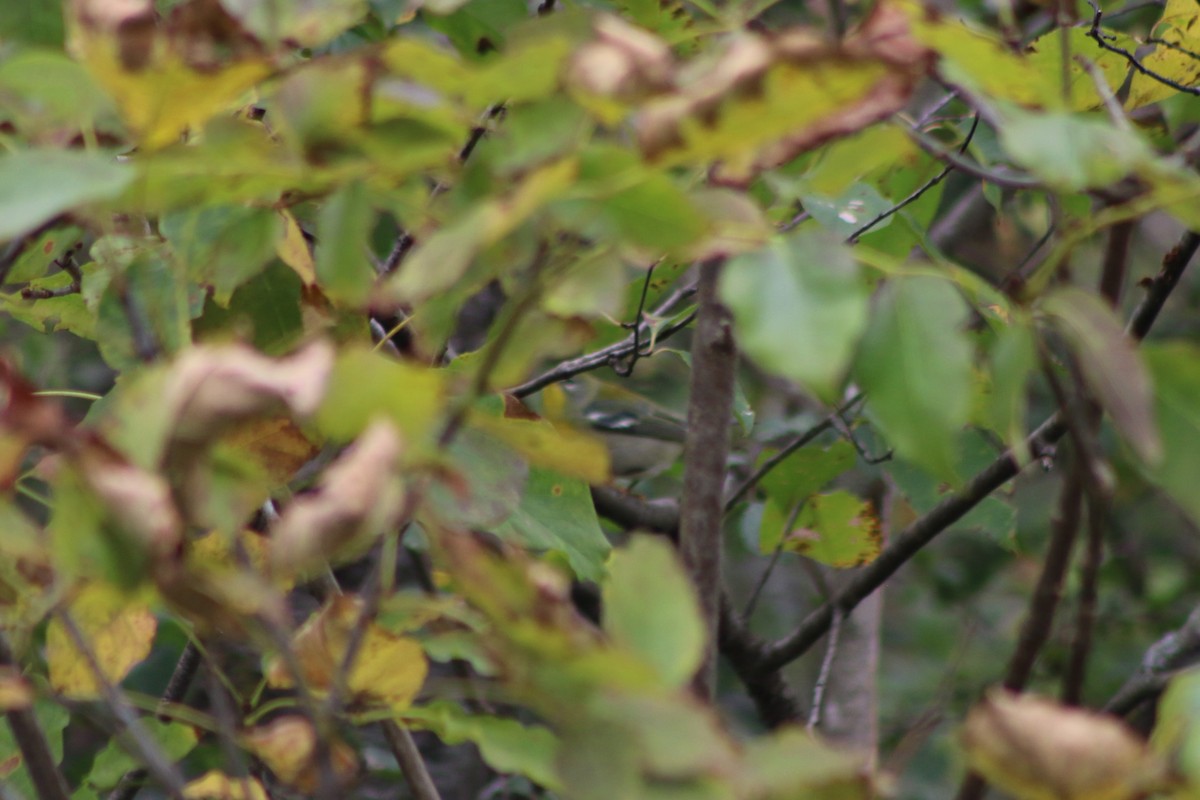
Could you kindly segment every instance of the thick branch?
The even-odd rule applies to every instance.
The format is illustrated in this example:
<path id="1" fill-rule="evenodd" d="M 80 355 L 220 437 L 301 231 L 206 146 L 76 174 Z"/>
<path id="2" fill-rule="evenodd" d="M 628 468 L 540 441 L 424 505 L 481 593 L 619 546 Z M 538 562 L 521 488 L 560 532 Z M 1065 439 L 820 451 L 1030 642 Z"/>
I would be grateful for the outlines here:
<path id="1" fill-rule="evenodd" d="M 59 769 L 44 733 L 31 708 L 13 708 L 4 713 L 33 784 L 41 800 L 68 800 L 70 792 L 64 776 Z M 16 668 L 15 660 L 6 640 L 0 636 L 0 666 Z"/>
<path id="2" fill-rule="evenodd" d="M 715 260 L 701 264 L 698 291 L 698 320 L 692 346 L 692 362 L 684 459 L 684 482 L 680 514 L 680 552 L 698 594 L 709 637 L 708 651 L 693 683 L 698 696 L 711 698 L 715 677 L 715 649 L 718 636 L 719 602 L 721 583 L 723 496 L 730 435 L 737 354 L 733 339 L 731 314 L 717 299 L 717 288 L 722 262 Z"/>

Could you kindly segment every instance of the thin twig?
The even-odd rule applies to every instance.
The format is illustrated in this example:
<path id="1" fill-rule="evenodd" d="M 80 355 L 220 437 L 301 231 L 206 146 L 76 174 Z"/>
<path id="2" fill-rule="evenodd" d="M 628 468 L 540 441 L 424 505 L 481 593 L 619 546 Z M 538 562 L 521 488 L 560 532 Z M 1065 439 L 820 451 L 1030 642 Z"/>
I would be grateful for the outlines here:
<path id="1" fill-rule="evenodd" d="M 856 243 L 860 237 L 883 221 L 917 200 L 947 177 L 956 167 L 952 164 L 948 164 L 936 175 L 899 202 L 879 214 L 874 218 L 853 232 L 845 241 L 849 244 Z M 975 134 L 980 120 L 980 114 L 976 112 L 971 127 L 959 149 L 959 155 L 964 154 Z"/>
<path id="2" fill-rule="evenodd" d="M 183 798 L 184 781 L 178 771 L 155 741 L 149 736 L 141 722 L 106 676 L 91 647 L 69 613 L 61 609 L 57 615 L 73 646 L 83 657 L 110 711 L 128 734 L 132 750 L 145 766 L 150 774 L 172 798 Z"/>
<path id="3" fill-rule="evenodd" d="M 1102 49 L 1120 55 L 1127 60 L 1133 69 L 1142 74 L 1181 92 L 1193 95 L 1200 95 L 1200 87 L 1193 87 L 1183 84 L 1146 67 L 1134 54 L 1123 48 L 1110 44 L 1108 40 L 1113 36 L 1103 33 L 1100 28 L 1103 12 L 1094 0 L 1087 0 L 1095 13 L 1088 34 Z"/>
<path id="4" fill-rule="evenodd" d="M 844 613 L 835 610 L 827 637 L 826 649 L 813 690 L 813 698 L 806 726 L 807 730 L 812 731 L 819 725 L 824 696 L 839 642 Z"/>
<path id="5" fill-rule="evenodd" d="M 1089 492 L 1088 509 L 1088 535 L 1080 577 L 1078 605 L 1070 654 L 1063 677 L 1062 702 L 1071 705 L 1081 705 L 1087 665 L 1091 651 L 1097 613 L 1099 574 L 1104 554 L 1103 522 L 1105 518 L 1103 505 Z"/>
<path id="6" fill-rule="evenodd" d="M 418 748 L 408 730 L 392 720 L 386 720 L 381 723 L 384 734 L 411 791 L 415 800 L 441 800 L 437 789 L 430 775 Z"/>
<path id="7" fill-rule="evenodd" d="M 552 384 L 566 380 L 581 374 L 612 365 L 613 361 L 628 357 L 633 351 L 635 342 L 632 334 L 628 339 L 583 356 L 565 361 L 536 377 L 505 391 L 518 398 L 526 397 Z M 690 325 L 696 317 L 696 311 L 693 310 L 678 320 L 666 326 L 656 334 L 656 341 L 664 341 Z"/>
<path id="8" fill-rule="evenodd" d="M 945 498 L 935 507 L 901 531 L 876 559 L 843 587 L 834 599 L 810 613 L 794 632 L 770 645 L 762 652 L 761 670 L 779 669 L 804 653 L 823 635 L 830 625 L 834 606 L 848 613 L 926 545 L 1018 473 L 1020 467 L 1010 450 L 1000 456 L 966 483 L 963 488 Z M 1142 339 L 1149 331 L 1200 244 L 1200 234 L 1188 231 L 1164 258 L 1161 270 L 1149 283 L 1146 295 L 1131 317 L 1126 333 L 1136 340 Z M 1043 456 L 1067 432 L 1060 415 L 1056 414 L 1047 419 L 1028 439 L 1026 445 L 1035 460 Z"/>
<path id="9" fill-rule="evenodd" d="M 733 491 L 725 503 L 724 510 L 726 514 L 768 474 L 782 463 L 795 452 L 810 443 L 823 433 L 834 428 L 836 419 L 842 414 L 846 413 L 864 398 L 864 393 L 858 392 L 831 413 L 823 420 L 800 434 L 781 450 L 765 461 Z"/>
<path id="10" fill-rule="evenodd" d="M 1019 189 L 1034 189 L 1043 187 L 1042 181 L 1027 174 L 1008 171 L 1002 172 L 987 168 L 976 162 L 967 159 L 955 151 L 945 149 L 940 143 L 920 131 L 910 127 L 905 130 L 916 144 L 929 154 L 968 175 L 1004 188 Z"/>
<path id="11" fill-rule="evenodd" d="M 648 292 L 656 264 L 651 264 L 647 271 L 642 287 L 638 306 L 635 316 L 634 322 L 628 325 L 632 330 L 633 341 L 628 363 L 622 364 L 620 358 L 614 358 L 610 364 L 614 372 L 621 377 L 631 377 L 635 367 L 641 355 L 640 333 L 644 319 L 644 313 Z"/>
<path id="12" fill-rule="evenodd" d="M 803 500 L 794 504 L 780 532 L 779 539 L 774 549 L 771 559 L 763 570 L 744 607 L 741 615 L 744 620 L 749 620 L 757 604 L 760 595 L 781 557 L 786 540 L 804 504 Z"/>
<path id="13" fill-rule="evenodd" d="M 160 699 L 158 718 L 161 722 L 170 719 L 164 712 L 171 705 L 181 702 L 189 689 L 201 662 L 201 652 L 194 642 L 189 641 L 182 651 Z M 138 767 L 124 774 L 109 794 L 107 800 L 133 800 L 148 774 L 144 768 Z"/>

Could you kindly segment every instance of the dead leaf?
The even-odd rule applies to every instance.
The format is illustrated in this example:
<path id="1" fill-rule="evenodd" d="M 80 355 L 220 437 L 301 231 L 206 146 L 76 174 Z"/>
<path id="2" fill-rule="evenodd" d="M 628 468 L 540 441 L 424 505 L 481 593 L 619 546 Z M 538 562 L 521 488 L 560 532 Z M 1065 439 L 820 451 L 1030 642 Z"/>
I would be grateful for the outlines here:
<path id="1" fill-rule="evenodd" d="M 1144 743 L 1117 719 L 1103 714 L 1066 707 L 1044 699 L 1002 691 L 993 691 L 969 713 L 960 737 L 970 765 L 994 785 L 1022 800 L 1130 800 L 1153 793 L 1164 777 L 1164 767 Z"/>
<path id="2" fill-rule="evenodd" d="M 878 3 L 861 26 L 836 45 L 806 29 L 790 29 L 773 36 L 744 32 L 733 38 L 719 58 L 692 68 L 681 68 L 677 81 L 680 90 L 657 97 L 644 104 L 635 121 L 639 144 L 647 159 L 663 165 L 717 163 L 713 176 L 715 182 L 742 187 L 761 171 L 779 165 L 836 138 L 853 133 L 902 109 L 932 61 L 932 53 L 912 38 L 905 13 L 890 3 Z"/>
<path id="3" fill-rule="evenodd" d="M 306 417 L 315 413 L 324 395 L 334 362 L 334 349 L 329 343 L 318 340 L 282 360 L 269 358 L 248 347 L 237 345 L 216 347 L 200 346 L 187 349 L 173 365 L 161 400 L 172 412 L 174 420 L 171 437 L 171 446 L 207 444 L 240 421 L 284 409 L 299 417 Z"/>
<path id="4" fill-rule="evenodd" d="M 249 729 L 242 736 L 245 747 L 265 764 L 284 783 L 300 792 L 309 793 L 316 791 L 320 784 L 320 772 L 316 757 L 316 733 L 307 719 L 295 714 L 280 717 L 264 725 Z M 360 767 L 355 751 L 341 740 L 334 739 L 328 742 L 330 762 L 337 784 L 348 786 L 357 775 Z"/>
<path id="5" fill-rule="evenodd" d="M 162 564 L 177 558 L 182 542 L 184 525 L 173 499 L 170 485 L 162 476 L 134 467 L 97 436 L 90 436 L 76 450 L 73 460 L 86 484 L 104 504 L 115 521 L 139 543 L 155 564 Z"/>
<path id="6" fill-rule="evenodd" d="M 330 558 L 349 545 L 362 542 L 398 525 L 406 509 L 406 491 L 398 472 L 404 444 L 399 432 L 391 422 L 380 419 L 370 424 L 360 437 L 326 470 L 314 493 L 297 496 L 271 530 L 270 562 L 273 570 L 289 574 Z"/>

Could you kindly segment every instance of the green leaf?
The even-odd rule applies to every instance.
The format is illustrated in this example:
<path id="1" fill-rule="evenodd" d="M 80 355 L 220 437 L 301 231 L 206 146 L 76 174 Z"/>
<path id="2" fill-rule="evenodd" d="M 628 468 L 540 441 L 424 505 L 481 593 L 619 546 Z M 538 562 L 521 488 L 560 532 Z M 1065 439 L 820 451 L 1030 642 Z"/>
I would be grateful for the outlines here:
<path id="1" fill-rule="evenodd" d="M 720 289 L 722 299 L 733 311 L 739 344 L 762 368 L 796 381 L 826 401 L 834 401 L 840 389 L 856 345 L 867 324 L 869 291 L 860 276 L 858 266 L 848 248 L 823 235 L 802 234 L 776 240 L 762 250 L 733 258 L 723 272 Z"/>
<path id="2" fill-rule="evenodd" d="M 879 553 L 882 543 L 879 519 L 871 504 L 846 491 L 839 490 L 831 493 L 817 495 L 808 499 L 789 530 L 783 530 L 787 521 L 784 510 L 772 500 L 765 505 L 760 531 L 760 547 L 763 552 L 773 552 L 782 534 L 785 550 L 803 555 L 816 561 L 838 568 L 854 567 L 873 561 Z"/>
<path id="3" fill-rule="evenodd" d="M 840 439 L 824 449 L 813 446 L 802 448 L 773 469 L 761 480 L 759 486 L 766 495 L 781 508 L 789 508 L 825 487 L 832 480 L 853 467 L 858 459 L 853 444 L 844 439 Z M 775 454 L 771 451 L 759 459 L 760 464 Z"/>
<path id="4" fill-rule="evenodd" d="M 1087 384 L 1112 419 L 1115 426 L 1137 455 L 1148 464 L 1154 464 L 1162 455 L 1162 444 L 1154 417 L 1150 379 L 1133 343 L 1126 335 L 1113 310 L 1095 294 L 1072 287 L 1055 290 L 1044 297 L 1040 305 L 1041 310 L 1051 317 L 1068 341 L 1076 355 Z"/>
<path id="5" fill-rule="evenodd" d="M 103 750 L 98 753 L 86 778 L 87 784 L 100 789 L 109 789 L 115 786 L 126 773 L 135 769 L 142 763 L 131 755 L 116 740 L 110 740 Z M 196 729 L 183 723 L 165 722 L 152 718 L 142 718 L 141 723 L 145 732 L 161 748 L 164 755 L 173 763 L 184 757 L 197 744 L 198 736 Z"/>
<path id="6" fill-rule="evenodd" d="M 797 727 L 781 728 L 771 735 L 757 738 L 747 743 L 743 773 L 747 796 L 770 798 L 804 798 L 808 800 L 864 800 L 880 796 L 881 790 L 876 787 L 863 757 L 848 750 L 832 748 L 808 732 Z"/>
<path id="7" fill-rule="evenodd" d="M 896 205 L 893 201 L 881 195 L 875 187 L 867 183 L 856 183 L 834 197 L 827 197 L 809 192 L 803 193 L 800 198 L 804 208 L 823 227 L 835 235 L 839 241 L 846 239 L 866 224 L 884 212 L 892 209 Z M 894 215 L 887 217 L 872 228 L 872 232 L 884 229 L 892 223 Z"/>
<path id="8" fill-rule="evenodd" d="M 401 270 L 387 282 L 387 291 L 406 302 L 418 302 L 448 290 L 465 275 L 479 251 L 485 244 L 489 208 L 480 206 L 464 216 L 447 224 L 419 243 L 406 260 Z"/>
<path id="9" fill-rule="evenodd" d="M 451 527 L 489 529 L 499 527 L 516 512 L 523 500 L 523 492 L 531 469 L 509 446 L 479 431 L 467 428 L 450 445 L 448 471 L 444 480 L 432 482 L 427 488 L 424 509 L 440 523 Z M 536 531 L 544 536 L 554 536 L 546 531 Z"/>
<path id="10" fill-rule="evenodd" d="M 969 415 L 972 376 L 971 349 L 962 329 L 966 316 L 966 303 L 949 282 L 930 277 L 899 277 L 888 282 L 881 290 L 855 366 L 855 375 L 868 396 L 868 409 L 899 455 L 908 458 L 946 480 L 956 480 L 956 437 Z"/>
<path id="11" fill-rule="evenodd" d="M 424 21 L 432 28 L 446 35 L 455 46 L 464 54 L 479 56 L 503 47 L 508 30 L 529 18 L 525 0 L 471 0 L 447 16 L 424 15 Z"/>
<path id="12" fill-rule="evenodd" d="M 1200 723 L 1200 676 L 1200 672 L 1194 668 L 1172 678 L 1158 705 L 1155 726 L 1151 741 L 1155 751 L 1164 754 L 1174 754 L 1173 763 L 1177 765 L 1182 777 L 1192 786 L 1200 785 Z"/>
<path id="13" fill-rule="evenodd" d="M 374 351 L 361 348 L 348 348 L 340 354 L 329 382 L 329 389 L 317 413 L 316 422 L 322 433 L 338 441 L 349 441 L 361 433 L 376 416 L 386 417 L 397 425 L 412 447 L 432 441 L 445 404 L 442 376 L 438 371 L 388 358 Z"/>
<path id="14" fill-rule="evenodd" d="M 1011 495 L 1011 489 L 999 491 L 986 498 L 974 508 L 951 526 L 950 531 L 980 531 L 1002 547 L 1013 548 L 1016 531 L 1016 508 L 1005 497 Z M 925 514 L 951 493 L 952 488 L 934 477 L 926 470 L 900 457 L 887 461 L 886 470 L 913 509 L 918 514 Z M 957 469 L 958 474 L 976 474 L 993 462 L 998 454 L 993 441 L 977 430 L 967 429 L 959 435 L 956 449 L 960 454 Z"/>
<path id="15" fill-rule="evenodd" d="M 602 532 L 587 483 L 546 468 L 532 466 L 522 492 L 519 506 L 495 532 L 502 538 L 515 541 L 530 549 L 554 551 L 565 554 L 570 567 L 580 580 L 598 581 L 604 576 L 604 562 L 612 547 Z"/>
<path id="16" fill-rule="evenodd" d="M 364 184 L 356 181 L 345 185 L 327 200 L 319 215 L 316 255 L 316 271 L 321 287 L 332 298 L 349 305 L 360 305 L 366 301 L 377 278 L 369 257 L 368 238 L 373 220 L 373 210 Z"/>
<path id="17" fill-rule="evenodd" d="M 120 194 L 134 179 L 135 173 L 130 167 L 116 163 L 111 157 L 74 151 L 52 150 L 26 150 L 0 157 L 0 240 L 13 238 L 59 214 L 90 203 L 111 199 Z"/>
<path id="18" fill-rule="evenodd" d="M 230 330 L 239 331 L 258 350 L 266 355 L 281 356 L 289 352 L 304 337 L 304 325 L 301 280 L 293 269 L 278 261 L 272 263 L 236 290 L 229 301 L 228 308 L 222 308 L 213 301 L 207 304 L 201 317 L 192 326 L 198 341 L 210 337 L 221 340 Z"/>
<path id="19" fill-rule="evenodd" d="M 470 714 L 457 704 L 444 700 L 438 700 L 424 706 L 407 709 L 404 713 L 406 721 L 415 720 L 415 725 L 434 732 L 446 743 L 452 745 L 467 741 L 476 745 L 487 764 L 500 773 L 524 775 L 544 787 L 554 789 L 560 785 L 554 766 L 558 750 L 558 739 L 545 727 L 524 725 L 517 720 L 485 715 Z"/>
<path id="20" fill-rule="evenodd" d="M 1157 463 L 1144 468 L 1153 481 L 1164 489 L 1179 506 L 1195 521 L 1200 522 L 1200 493 L 1196 489 L 1200 476 L 1200 406 L 1196 403 L 1200 395 L 1200 348 L 1184 341 L 1160 344 L 1149 343 L 1143 346 L 1143 357 L 1153 379 L 1154 393 L 1154 413 L 1161 428 L 1162 457 Z"/>
<path id="21" fill-rule="evenodd" d="M 213 286 L 214 300 L 220 305 L 227 306 L 234 290 L 259 273 L 274 256 L 276 240 L 282 235 L 281 218 L 271 209 L 233 206 L 213 206 L 179 212 L 165 216 L 160 222 L 160 230 L 170 243 L 176 258 L 187 268 L 190 279 Z"/>
<path id="22" fill-rule="evenodd" d="M 1099 115 L 1087 116 L 1062 113 L 1036 114 L 1014 111 L 1008 113 L 1000 128 L 1001 142 L 1015 163 L 1026 168 L 1051 187 L 1061 192 L 1072 192 L 1109 185 L 1153 162 L 1154 157 L 1150 148 L 1135 132 L 1118 127 Z"/>
<path id="23" fill-rule="evenodd" d="M 684 572 L 675 550 L 660 538 L 637 536 L 625 547 L 615 552 L 609 566 L 609 578 L 603 588 L 605 629 L 614 642 L 628 649 L 653 668 L 668 688 L 681 687 L 690 680 L 702 658 L 705 636 L 694 588 Z"/>
<path id="24" fill-rule="evenodd" d="M 1016 453 L 1019 463 L 1028 463 L 1030 457 L 1025 444 L 1026 387 L 1037 363 L 1033 332 L 1023 321 L 1015 320 L 999 331 L 989 353 L 991 365 L 991 383 L 985 406 L 985 422 Z"/>
<path id="25" fill-rule="evenodd" d="M 189 288 L 197 297 L 201 297 L 165 259 L 150 252 L 137 252 L 121 274 L 113 276 L 104 287 L 96 311 L 96 338 L 104 359 L 116 369 L 126 369 L 143 360 L 144 348 L 168 354 L 176 352 L 191 340 L 190 319 L 192 315 Z M 84 290 L 86 295 L 90 284 L 85 279 Z"/>

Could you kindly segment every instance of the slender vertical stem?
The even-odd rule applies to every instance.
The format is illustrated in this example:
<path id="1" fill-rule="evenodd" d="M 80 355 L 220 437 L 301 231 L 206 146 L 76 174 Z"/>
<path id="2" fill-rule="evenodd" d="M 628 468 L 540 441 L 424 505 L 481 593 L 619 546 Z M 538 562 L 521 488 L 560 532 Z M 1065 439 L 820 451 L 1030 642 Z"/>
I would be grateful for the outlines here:
<path id="1" fill-rule="evenodd" d="M 394 721 L 388 720 L 382 723 L 384 734 L 413 795 L 416 800 L 441 800 L 437 789 L 427 769 L 423 759 L 409 731 Z"/>
<path id="2" fill-rule="evenodd" d="M 721 586 L 721 521 L 737 353 L 732 334 L 730 313 L 717 299 L 717 286 L 723 261 L 712 260 L 701 264 L 698 288 L 698 320 L 692 346 L 692 362 L 684 459 L 684 482 L 680 515 L 680 547 L 684 563 L 696 588 L 708 634 L 708 643 L 702 664 L 693 682 L 696 693 L 703 698 L 711 698 L 715 679 L 715 649 L 717 641 Z"/>
<path id="3" fill-rule="evenodd" d="M 67 783 L 53 755 L 44 732 L 31 708 L 14 708 L 5 712 L 5 716 L 33 784 L 41 800 L 68 800 L 70 793 Z M 0 666 L 17 667 L 15 659 L 5 639 L 0 635 Z"/>

